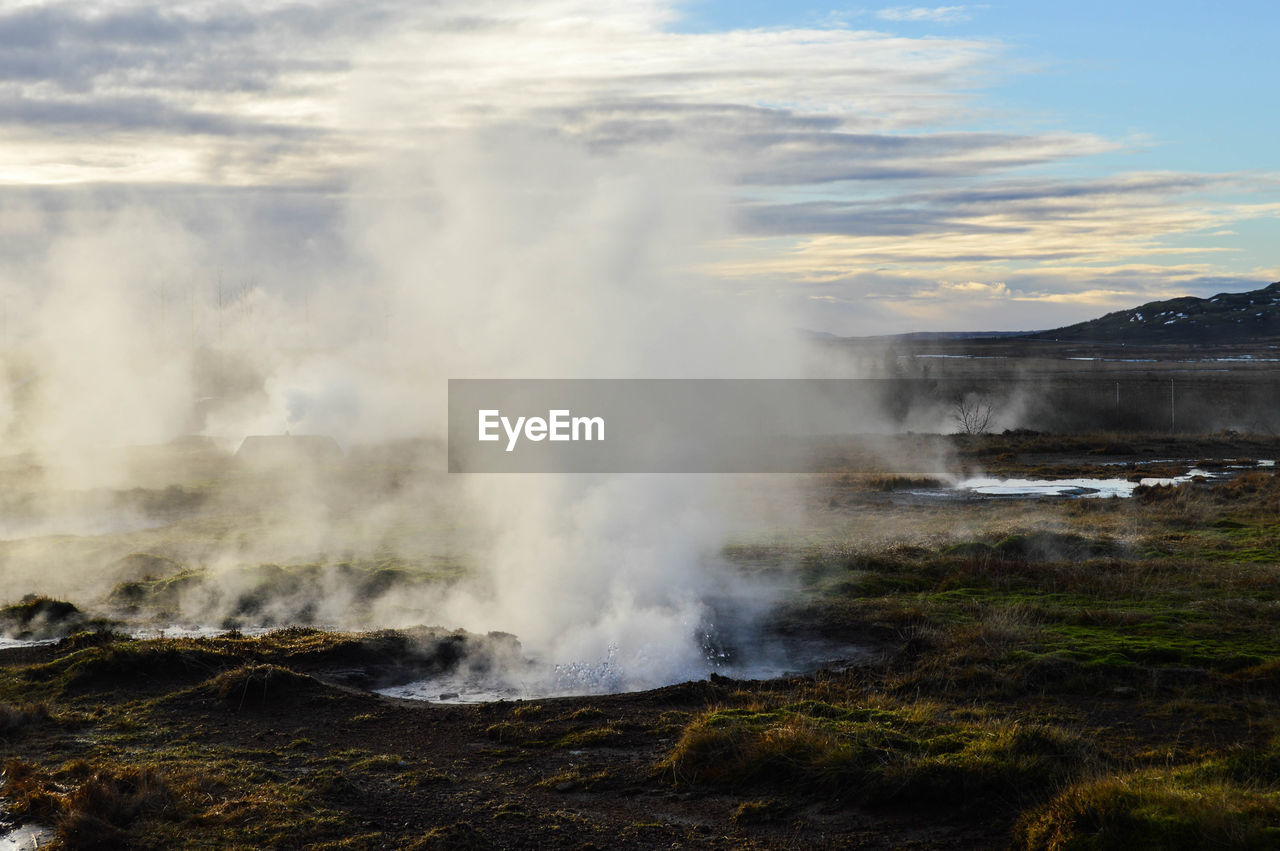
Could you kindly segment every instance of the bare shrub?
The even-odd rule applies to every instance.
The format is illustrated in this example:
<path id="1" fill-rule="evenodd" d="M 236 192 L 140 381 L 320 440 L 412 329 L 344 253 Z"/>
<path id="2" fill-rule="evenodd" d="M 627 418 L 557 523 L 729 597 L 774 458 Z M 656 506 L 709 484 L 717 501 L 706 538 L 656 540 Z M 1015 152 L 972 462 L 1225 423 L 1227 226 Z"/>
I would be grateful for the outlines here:
<path id="1" fill-rule="evenodd" d="M 961 433 L 968 435 L 979 435 L 987 433 L 994 415 L 994 404 L 984 396 L 977 394 L 967 394 L 956 401 L 951 414 L 953 420 L 957 425 Z"/>

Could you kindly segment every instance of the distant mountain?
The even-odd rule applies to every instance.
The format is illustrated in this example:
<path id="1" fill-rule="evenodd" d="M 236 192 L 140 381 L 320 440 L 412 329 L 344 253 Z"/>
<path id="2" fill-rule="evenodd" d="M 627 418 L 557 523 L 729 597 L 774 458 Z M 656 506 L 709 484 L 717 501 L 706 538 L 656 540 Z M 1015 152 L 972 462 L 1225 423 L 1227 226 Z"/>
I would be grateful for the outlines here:
<path id="1" fill-rule="evenodd" d="M 1280 281 L 1258 290 L 1242 293 L 1222 293 L 1206 299 L 1186 297 L 1148 303 L 1135 308 L 1109 313 L 1097 319 L 1030 335 L 1025 339 L 1082 342 L 1103 342 L 1137 344 L 1179 344 L 1239 342 L 1269 338 L 1280 340 Z"/>

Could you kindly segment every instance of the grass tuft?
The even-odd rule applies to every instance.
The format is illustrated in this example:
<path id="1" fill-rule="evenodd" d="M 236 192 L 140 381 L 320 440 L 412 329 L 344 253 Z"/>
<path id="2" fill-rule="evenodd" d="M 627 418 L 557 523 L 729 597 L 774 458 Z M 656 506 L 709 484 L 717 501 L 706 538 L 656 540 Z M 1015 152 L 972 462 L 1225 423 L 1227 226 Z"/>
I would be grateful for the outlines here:
<path id="1" fill-rule="evenodd" d="M 1081 739 L 1052 727 L 1002 722 L 948 720 L 930 705 L 842 706 L 812 701 L 775 708 L 755 706 L 715 709 L 696 717 L 658 769 L 680 786 L 738 789 L 773 786 L 851 797 L 867 803 L 960 803 L 980 800 L 1015 802 L 1080 775 L 1093 761 L 1091 750 Z"/>
<path id="2" fill-rule="evenodd" d="M 57 833 L 65 848 L 114 848 L 128 841 L 128 827 L 137 819 L 160 814 L 174 803 L 175 795 L 162 775 L 153 768 L 144 766 L 101 770 L 93 774 L 65 797 L 62 817 L 57 822 Z"/>
<path id="3" fill-rule="evenodd" d="M 293 702 L 323 692 L 327 688 L 313 678 L 279 666 L 267 664 L 250 664 L 223 672 L 208 680 L 205 687 L 226 703 L 240 709 L 258 709 L 269 705 Z"/>
<path id="4" fill-rule="evenodd" d="M 4 798 L 8 816 L 20 823 L 33 822 L 51 825 L 63 812 L 63 796 L 51 777 L 34 764 L 25 760 L 10 758 L 4 762 L 0 782 L 0 798 Z"/>
<path id="5" fill-rule="evenodd" d="M 42 640 L 62 637 L 86 622 L 86 615 L 72 603 L 43 596 L 28 595 L 18 603 L 0 608 L 0 635 L 26 640 Z"/>
<path id="6" fill-rule="evenodd" d="M 15 704 L 0 702 L 0 737 L 9 737 L 27 728 L 45 723 L 50 720 L 50 714 L 46 704 L 37 702 L 24 702 Z"/>
<path id="7" fill-rule="evenodd" d="M 1280 792 L 1225 779 L 1201 779 L 1186 771 L 1150 770 L 1083 781 L 1064 789 L 1048 804 L 1025 817 L 1018 828 L 1019 838 L 1027 849 L 1062 849 L 1141 848 L 1178 849 L 1229 848 L 1252 849 L 1275 848 L 1280 842 Z"/>

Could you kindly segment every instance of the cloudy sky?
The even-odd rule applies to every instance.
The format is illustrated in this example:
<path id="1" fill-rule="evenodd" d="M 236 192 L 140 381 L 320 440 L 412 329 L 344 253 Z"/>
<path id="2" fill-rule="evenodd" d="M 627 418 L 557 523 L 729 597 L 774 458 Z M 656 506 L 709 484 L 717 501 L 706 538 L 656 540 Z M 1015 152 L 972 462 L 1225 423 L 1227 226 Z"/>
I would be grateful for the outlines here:
<path id="1" fill-rule="evenodd" d="M 679 146 L 700 152 L 727 188 L 729 228 L 708 247 L 702 267 L 728 288 L 784 300 L 805 327 L 848 335 L 931 329 L 1027 329 L 1053 327 L 1159 297 L 1248 289 L 1280 278 L 1280 166 L 1274 154 L 1280 120 L 1272 102 L 1280 6 L 1264 2 L 997 3 L 937 6 L 833 6 L 734 0 L 513 0 L 227 3 L 76 0 L 0 4 L 0 264 L 7 287 L 40 253 L 41 239 L 67 211 L 145 203 L 185 219 L 231 220 L 258 237 L 253 256 L 216 259 L 266 282 L 328 261 L 358 176 L 443 134 L 508 127 L 566 138 L 600 159 Z"/>

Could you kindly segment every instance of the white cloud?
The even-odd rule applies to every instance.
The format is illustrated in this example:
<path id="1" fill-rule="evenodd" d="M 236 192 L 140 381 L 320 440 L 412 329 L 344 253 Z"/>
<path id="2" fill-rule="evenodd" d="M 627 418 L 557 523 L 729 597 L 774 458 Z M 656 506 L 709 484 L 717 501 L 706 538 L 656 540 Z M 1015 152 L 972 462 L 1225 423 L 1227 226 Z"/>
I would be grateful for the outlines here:
<path id="1" fill-rule="evenodd" d="M 1001 47 L 993 42 L 969 39 L 918 40 L 838 28 L 679 33 L 664 28 L 676 16 L 672 3 L 585 4 L 573 0 L 449 2 L 425 5 L 389 0 L 368 4 L 313 3 L 243 7 L 198 3 L 165 5 L 126 3 L 58 3 L 0 11 L 0 125 L 28 144 L 8 151 L 2 174 L 11 182 L 164 180 L 248 185 L 321 181 L 383 152 L 416 145 L 431 132 L 513 122 L 581 136 L 601 146 L 644 145 L 675 136 L 698 138 L 762 165 L 752 177 L 767 183 L 827 178 L 849 170 L 830 163 L 856 158 L 874 172 L 878 152 L 852 149 L 834 133 L 887 134 L 958 123 L 972 106 L 959 92 L 982 85 Z"/>
<path id="2" fill-rule="evenodd" d="M 969 20 L 971 16 L 966 12 L 967 6 L 943 6 L 939 7 L 892 7 L 877 11 L 876 16 L 883 20 L 905 22 L 957 23 Z"/>
<path id="3" fill-rule="evenodd" d="M 1230 276 L 1237 271 L 1222 251 L 1236 220 L 1277 214 L 1247 192 L 1275 191 L 1275 177 L 1136 173 L 1086 180 L 1031 178 L 1025 171 L 1121 150 L 1131 142 L 1065 129 L 1005 132 L 974 93 L 1008 70 L 1002 43 L 979 38 L 912 38 L 839 26 L 686 33 L 670 29 L 679 7 L 668 0 L 603 4 L 574 0 L 451 0 L 430 4 L 398 0 L 346 5 L 332 0 L 235 6 L 214 2 L 63 2 L 0 9 L 0 131 L 6 134 L 0 185 L 63 191 L 111 186 L 120 193 L 172 191 L 168 204 L 200 192 L 215 207 L 233 190 L 254 198 L 255 209 L 284 211 L 291 245 L 310 238 L 320 246 L 352 180 L 382 162 L 430 147 L 443 134 L 505 127 L 569 139 L 589 156 L 614 157 L 640 150 L 658 158 L 668 145 L 707 153 L 716 178 L 737 190 L 737 237 L 721 244 L 716 270 L 732 280 L 828 286 L 822 299 L 857 299 L 864 290 L 851 282 L 879 273 L 882 281 L 1011 281 L 1010 273 L 1046 272 L 1046 293 L 1065 292 L 1106 267 L 1193 263 L 1199 276 Z M 878 12 L 884 21 L 959 21 L 979 6 L 896 7 Z M 903 283 L 905 300 L 922 286 Z"/>

